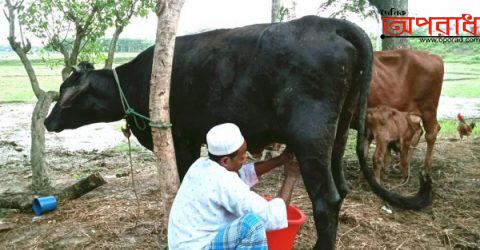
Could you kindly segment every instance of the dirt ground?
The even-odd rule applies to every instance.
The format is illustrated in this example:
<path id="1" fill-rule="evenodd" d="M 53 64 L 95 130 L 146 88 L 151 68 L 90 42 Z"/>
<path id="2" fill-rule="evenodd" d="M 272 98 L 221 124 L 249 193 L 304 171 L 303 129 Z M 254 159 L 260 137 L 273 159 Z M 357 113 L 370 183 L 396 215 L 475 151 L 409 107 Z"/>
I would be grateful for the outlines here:
<path id="1" fill-rule="evenodd" d="M 17 226 L 12 230 L 0 233 L 0 249 L 142 249 L 165 248 L 166 238 L 160 226 L 159 197 L 157 174 L 153 164 L 154 159 L 151 152 L 144 150 L 134 152 L 134 175 L 136 182 L 136 189 L 140 198 L 138 207 L 132 187 L 127 153 L 108 150 L 78 151 L 55 146 L 46 148 L 55 187 L 61 188 L 95 171 L 99 171 L 108 183 L 78 199 L 59 205 L 55 211 L 36 218 L 33 213 L 20 213 L 16 211 L 0 211 L 0 221 L 13 223 Z M 372 193 L 364 182 L 357 179 L 358 167 L 356 156 L 348 152 L 344 159 L 344 167 L 350 190 L 341 210 L 337 242 L 337 249 L 480 249 L 480 138 L 471 138 L 461 141 L 452 138 L 440 137 L 437 142 L 434 155 L 434 200 L 432 205 L 420 211 L 405 211 L 390 207 Z M 17 150 L 20 143 L 3 137 L 0 141 L 0 153 L 8 152 L 8 159 L 0 163 L 0 195 L 23 192 L 31 178 L 28 160 L 24 150 Z M 295 249 L 310 249 L 316 241 L 316 234 L 309 200 L 302 182 L 298 182 L 292 202 L 307 214 L 307 222 L 302 228 L 297 238 Z M 418 183 L 416 174 L 423 161 L 426 143 L 422 141 L 415 152 L 412 162 L 412 176 L 408 185 L 397 188 L 402 194 L 414 194 Z M 275 196 L 282 180 L 281 169 L 267 175 L 255 189 L 258 193 Z M 396 168 L 388 168 L 384 185 L 393 187 L 404 181 Z M 54 144 L 55 137 L 48 142 Z"/>

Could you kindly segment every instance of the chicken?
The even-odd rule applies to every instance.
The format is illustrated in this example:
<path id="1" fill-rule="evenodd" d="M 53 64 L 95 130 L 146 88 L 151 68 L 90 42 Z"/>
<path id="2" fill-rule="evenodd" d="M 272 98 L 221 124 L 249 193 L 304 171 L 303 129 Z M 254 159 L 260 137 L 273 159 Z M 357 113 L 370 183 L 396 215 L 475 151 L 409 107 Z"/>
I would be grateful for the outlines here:
<path id="1" fill-rule="evenodd" d="M 459 133 L 461 139 L 463 139 L 463 136 L 467 136 L 471 135 L 472 131 L 473 130 L 475 126 L 475 122 L 473 122 L 469 124 L 465 121 L 463 116 L 459 113 L 458 112 L 457 118 L 459 122 L 458 127 L 457 125 L 457 130 Z"/>

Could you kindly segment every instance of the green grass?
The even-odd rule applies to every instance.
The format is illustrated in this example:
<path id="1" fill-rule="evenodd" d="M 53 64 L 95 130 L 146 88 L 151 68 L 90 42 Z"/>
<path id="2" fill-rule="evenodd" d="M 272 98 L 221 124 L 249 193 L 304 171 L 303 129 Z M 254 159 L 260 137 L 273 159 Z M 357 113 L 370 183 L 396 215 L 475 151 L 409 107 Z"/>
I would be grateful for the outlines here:
<path id="1" fill-rule="evenodd" d="M 442 95 L 450 97 L 472 98 L 479 98 L 480 96 L 480 82 L 472 82 L 470 83 L 446 83 L 442 89 Z"/>
<path id="2" fill-rule="evenodd" d="M 5 216 L 6 218 L 7 213 L 8 215 L 8 210 L 6 209 L 1 209 L 0 207 L 0 222 Z"/>
<path id="3" fill-rule="evenodd" d="M 448 120 L 444 119 L 446 120 L 441 120 L 439 121 L 441 128 L 440 133 L 439 131 L 439 136 L 448 137 L 455 137 L 459 138 L 459 135 L 457 130 L 458 122 L 457 120 Z M 477 126 L 472 132 L 471 136 L 477 137 L 480 136 L 480 131 Z M 467 123 L 473 122 L 471 120 L 467 120 Z"/>
<path id="4" fill-rule="evenodd" d="M 36 98 L 33 93 L 29 79 L 25 74 L 21 74 L 25 71 L 21 68 L 14 66 L 8 67 L 0 66 L 0 89 L 3 89 L 0 92 L 0 103 L 12 103 L 19 102 L 23 103 L 28 102 L 34 102 Z M 37 74 L 37 76 L 40 86 L 43 90 L 47 91 L 51 90 L 58 91 L 59 87 L 61 83 L 61 78 L 60 74 L 55 75 L 53 73 L 49 75 L 47 74 Z M 41 71 L 47 67 L 37 67 Z M 9 71 L 12 74 L 8 74 Z"/>
<path id="5" fill-rule="evenodd" d="M 116 153 L 123 153 L 128 152 L 128 144 L 126 141 L 125 143 L 121 143 L 115 146 L 108 150 L 109 152 Z M 139 152 L 143 150 L 144 149 L 140 147 L 135 144 L 132 143 L 131 147 L 132 153 L 137 152 Z"/>
<path id="6" fill-rule="evenodd" d="M 480 98 L 480 63 L 475 64 L 453 63 L 445 63 L 445 73 L 443 86 L 442 91 L 443 96 L 453 97 L 474 98 Z"/>
<path id="7" fill-rule="evenodd" d="M 0 90 L 0 103 L 33 103 L 36 99 L 31 89 L 30 82 L 27 76 L 24 68 L 20 60 L 15 57 L 16 54 L 0 53 Z M 480 64 L 478 60 L 476 64 L 445 62 L 445 74 L 442 92 L 442 96 L 469 98 L 480 98 Z M 38 56 L 32 56 L 32 63 L 42 89 L 49 91 L 50 90 L 58 91 L 59 87 L 62 82 L 60 72 L 63 67 L 59 66 L 52 68 L 48 67 Z M 127 62 L 139 53 L 120 53 L 116 55 L 115 65 L 119 65 Z M 102 65 L 97 65 L 98 69 Z"/>
<path id="8" fill-rule="evenodd" d="M 30 82 L 23 65 L 19 59 L 15 59 L 13 55 L 4 53 L 0 53 L 0 90 L 0 103 L 30 103 L 35 102 L 36 98 L 32 90 Z M 31 61 L 41 88 L 46 91 L 58 91 L 62 82 L 61 75 L 61 71 L 63 67 L 59 66 L 52 68 L 48 67 L 40 58 L 33 57 Z M 127 62 L 133 58 L 138 53 L 120 53 L 115 60 L 115 65 L 119 65 Z M 97 65 L 98 69 L 104 65 Z"/>

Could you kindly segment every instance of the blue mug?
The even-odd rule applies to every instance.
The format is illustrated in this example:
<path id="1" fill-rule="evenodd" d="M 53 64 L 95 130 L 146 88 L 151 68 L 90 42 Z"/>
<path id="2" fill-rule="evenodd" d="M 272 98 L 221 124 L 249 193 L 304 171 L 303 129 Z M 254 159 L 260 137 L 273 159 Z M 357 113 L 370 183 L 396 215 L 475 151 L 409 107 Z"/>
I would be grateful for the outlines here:
<path id="1" fill-rule="evenodd" d="M 39 197 L 34 199 L 33 203 L 32 208 L 36 216 L 39 216 L 47 212 L 49 212 L 55 209 L 57 205 L 56 198 L 53 196 L 47 196 L 45 197 Z"/>

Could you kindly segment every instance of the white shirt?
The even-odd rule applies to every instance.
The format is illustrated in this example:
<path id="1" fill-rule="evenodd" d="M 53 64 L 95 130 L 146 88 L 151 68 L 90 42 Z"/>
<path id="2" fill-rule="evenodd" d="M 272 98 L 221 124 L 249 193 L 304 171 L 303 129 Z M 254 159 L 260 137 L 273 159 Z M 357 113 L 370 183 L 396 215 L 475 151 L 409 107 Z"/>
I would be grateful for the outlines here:
<path id="1" fill-rule="evenodd" d="M 258 181 L 253 164 L 246 164 L 239 170 L 239 174 L 229 171 L 217 163 L 205 157 L 201 157 L 191 166 L 185 176 L 176 196 L 170 213 L 168 227 L 168 246 L 170 250 L 185 249 L 201 249 L 212 241 L 221 228 L 247 213 L 254 213 L 262 218 L 266 231 L 281 229 L 288 226 L 285 203 L 281 198 L 277 198 L 267 201 L 261 196 L 250 190 L 251 186 L 255 185 Z"/>

